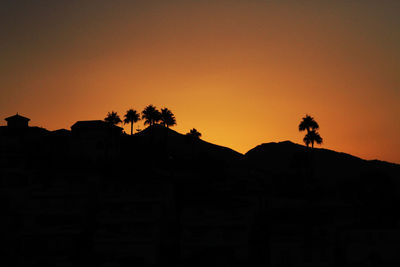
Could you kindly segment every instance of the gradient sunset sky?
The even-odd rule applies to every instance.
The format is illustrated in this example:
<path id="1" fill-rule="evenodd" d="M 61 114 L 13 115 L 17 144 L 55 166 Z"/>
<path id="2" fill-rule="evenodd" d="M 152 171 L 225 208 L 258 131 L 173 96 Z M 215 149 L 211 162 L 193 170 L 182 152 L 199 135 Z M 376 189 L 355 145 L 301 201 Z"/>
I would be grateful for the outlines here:
<path id="1" fill-rule="evenodd" d="M 184 1 L 166 0 L 124 1 L 116 0 L 61 0 L 35 1 L 1 0 L 0 5 L 0 107 L 1 125 L 5 124 L 4 118 L 17 113 L 31 118 L 31 125 L 52 129 L 68 128 L 78 120 L 103 119 L 108 111 L 115 110 L 122 116 L 129 107 L 140 111 L 148 104 L 171 109 L 176 115 L 178 125 L 174 129 L 184 134 L 194 127 L 202 133 L 204 140 L 231 148 L 243 153 L 262 143 L 289 140 L 302 144 L 303 133 L 298 132 L 298 124 L 305 114 L 311 114 L 320 125 L 320 134 L 325 139 L 322 147 L 348 153 L 367 159 L 377 159 L 400 163 L 400 0 L 363 1 L 291 0 L 270 1 L 264 0 L 188 0 Z"/>

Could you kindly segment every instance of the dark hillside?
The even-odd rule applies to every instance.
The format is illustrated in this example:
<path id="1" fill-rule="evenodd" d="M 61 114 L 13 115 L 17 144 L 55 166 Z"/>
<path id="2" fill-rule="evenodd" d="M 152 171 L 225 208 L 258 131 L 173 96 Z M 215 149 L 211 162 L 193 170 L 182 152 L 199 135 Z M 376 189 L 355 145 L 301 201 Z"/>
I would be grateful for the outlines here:
<path id="1" fill-rule="evenodd" d="M 395 182 L 400 179 L 400 165 L 378 161 L 367 161 L 351 155 L 326 149 L 315 148 L 313 149 L 287 141 L 276 143 L 265 143 L 252 149 L 245 154 L 245 160 L 248 166 L 265 172 L 274 173 L 286 173 L 300 175 L 308 175 L 318 180 L 323 184 L 335 184 L 339 182 L 357 179 L 366 173 L 381 173 L 390 178 Z"/>
<path id="2" fill-rule="evenodd" d="M 134 158 L 140 161 L 149 163 L 149 160 L 155 162 L 162 162 L 166 163 L 166 161 L 173 162 L 177 164 L 185 164 L 187 163 L 200 165 L 204 168 L 215 167 L 215 165 L 227 167 L 242 159 L 243 155 L 231 149 L 206 142 L 200 139 L 194 139 L 188 136 L 179 133 L 171 129 L 158 125 L 154 125 L 132 136 L 125 136 L 123 139 L 123 144 L 122 148 L 123 158 Z"/>

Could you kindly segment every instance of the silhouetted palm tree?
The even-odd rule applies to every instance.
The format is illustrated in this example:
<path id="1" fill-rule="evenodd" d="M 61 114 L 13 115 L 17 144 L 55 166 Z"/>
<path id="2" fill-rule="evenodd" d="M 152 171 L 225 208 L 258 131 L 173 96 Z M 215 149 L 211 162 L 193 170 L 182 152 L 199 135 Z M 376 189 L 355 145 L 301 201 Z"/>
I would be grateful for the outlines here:
<path id="1" fill-rule="evenodd" d="M 299 125 L 298 127 L 299 131 L 307 131 L 307 133 L 303 139 L 303 140 L 308 148 L 311 143 L 313 148 L 314 146 L 314 141 L 318 144 L 322 144 L 322 139 L 318 132 L 316 131 L 320 128 L 319 127 L 318 123 L 314 120 L 314 118 L 307 114 L 306 115 L 306 116 L 302 118 L 302 120 Z"/>
<path id="2" fill-rule="evenodd" d="M 312 147 L 313 149 L 315 141 L 318 144 L 322 144 L 322 139 L 318 132 L 316 131 L 320 128 L 319 127 L 318 123 L 314 120 L 314 118 L 309 115 L 304 116 L 298 127 L 299 131 L 307 131 L 307 133 L 303 139 L 303 140 L 307 147 L 307 149 L 311 143 Z M 314 162 L 312 152 L 310 156 L 307 152 L 306 163 L 306 169 L 307 175 L 306 173 L 308 183 L 313 184 Z M 314 149 L 311 150 L 314 151 Z"/>
<path id="3" fill-rule="evenodd" d="M 186 134 L 186 135 L 190 137 L 193 137 L 194 139 L 198 139 L 203 135 L 194 128 L 190 130 L 191 131 Z"/>
<path id="4" fill-rule="evenodd" d="M 314 142 L 318 144 L 322 144 L 323 140 L 319 133 L 314 130 L 312 130 L 308 133 L 307 133 L 303 140 L 307 146 L 308 147 L 311 142 L 312 148 L 314 148 Z"/>
<path id="5" fill-rule="evenodd" d="M 116 125 L 122 122 L 118 114 L 116 114 L 118 113 L 113 111 L 110 113 L 109 111 L 105 119 L 104 120 L 104 121 L 113 125 Z"/>
<path id="6" fill-rule="evenodd" d="M 149 105 L 145 107 L 145 108 L 142 112 L 142 119 L 146 120 L 145 121 L 144 124 L 147 125 L 147 124 L 151 126 L 155 124 L 160 121 L 161 117 L 161 113 L 157 110 L 155 106 L 151 105 Z"/>
<path id="7" fill-rule="evenodd" d="M 176 125 L 176 120 L 174 115 L 168 108 L 165 108 L 161 109 L 161 116 L 160 121 L 161 119 L 161 124 L 167 127 L 168 129 L 171 125 L 172 126 Z"/>
<path id="8" fill-rule="evenodd" d="M 314 118 L 309 115 L 306 115 L 306 116 L 302 118 L 302 120 L 299 125 L 298 127 L 300 132 L 301 131 L 307 130 L 307 134 L 308 133 L 312 130 L 318 130 L 319 128 L 319 127 L 318 123 L 314 120 Z"/>
<path id="9" fill-rule="evenodd" d="M 187 133 L 186 132 L 186 136 L 191 145 L 191 149 L 192 157 L 195 158 L 195 148 L 199 142 L 200 138 L 203 135 L 194 128 Z"/>
<path id="10" fill-rule="evenodd" d="M 133 109 L 129 109 L 124 116 L 124 124 L 126 124 L 130 123 L 131 125 L 131 136 L 133 133 L 133 123 L 135 123 L 139 121 L 140 120 L 140 116 L 137 112 L 137 111 Z"/>

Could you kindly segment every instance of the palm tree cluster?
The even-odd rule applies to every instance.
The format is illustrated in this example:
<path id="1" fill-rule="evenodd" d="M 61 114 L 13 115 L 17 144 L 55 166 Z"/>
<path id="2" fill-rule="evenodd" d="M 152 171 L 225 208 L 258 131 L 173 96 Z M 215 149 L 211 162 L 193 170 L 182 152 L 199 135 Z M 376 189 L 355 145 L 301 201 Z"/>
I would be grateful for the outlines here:
<path id="1" fill-rule="evenodd" d="M 168 129 L 171 125 L 172 126 L 176 125 L 176 120 L 174 115 L 168 108 L 165 108 L 161 109 L 161 116 L 160 121 L 161 119 L 161 124 L 167 127 Z"/>
<path id="2" fill-rule="evenodd" d="M 320 128 L 319 127 L 318 123 L 314 120 L 314 118 L 309 115 L 304 116 L 298 127 L 300 132 L 301 131 L 307 131 L 307 133 L 303 139 L 303 143 L 304 142 L 308 148 L 311 143 L 313 149 L 314 143 L 321 144 L 322 144 L 323 140 L 319 133 L 316 131 Z"/>
<path id="3" fill-rule="evenodd" d="M 118 125 L 119 123 L 130 124 L 131 128 L 131 136 L 133 133 L 133 124 L 138 122 L 140 119 L 144 120 L 144 125 L 148 125 L 151 126 L 156 124 L 160 124 L 168 128 L 177 124 L 176 119 L 172 111 L 167 108 L 162 108 L 160 112 L 154 105 L 149 105 L 144 108 L 140 115 L 135 109 L 129 109 L 124 116 L 124 120 L 122 121 L 117 113 L 113 111 L 108 113 L 104 121 L 113 125 Z"/>
<path id="4" fill-rule="evenodd" d="M 161 118 L 161 114 L 159 110 L 154 106 L 152 105 L 147 105 L 142 112 L 142 118 L 144 121 L 144 125 L 149 125 L 151 126 L 158 123 L 159 122 Z"/>
<path id="5" fill-rule="evenodd" d="M 149 125 L 151 126 L 159 123 L 164 126 L 168 128 L 177 124 L 176 119 L 172 111 L 167 108 L 162 108 L 160 112 L 156 107 L 152 105 L 147 105 L 142 112 L 142 119 L 145 119 L 144 123 L 145 125 Z"/>

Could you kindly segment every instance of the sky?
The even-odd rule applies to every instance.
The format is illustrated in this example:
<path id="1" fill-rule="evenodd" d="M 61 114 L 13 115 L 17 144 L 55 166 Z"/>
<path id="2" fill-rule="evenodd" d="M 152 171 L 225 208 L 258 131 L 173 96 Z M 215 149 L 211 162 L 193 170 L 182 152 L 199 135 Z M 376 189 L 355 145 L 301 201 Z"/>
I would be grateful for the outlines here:
<path id="1" fill-rule="evenodd" d="M 400 0 L 363 1 L 293 0 L 156 0 L 136 1 L 38 0 L 34 1 L 2 0 L 0 6 L 0 125 L 6 125 L 2 119 L 17 113 L 31 118 L 30 125 L 43 127 L 52 130 L 63 128 L 67 129 L 78 120 L 104 119 L 108 111 L 116 111 L 122 116 L 130 107 L 140 112 L 148 104 L 171 109 L 177 118 L 176 132 L 187 133 L 192 127 L 201 132 L 204 140 L 231 148 L 243 153 L 260 144 L 288 140 L 301 144 L 304 134 L 297 130 L 300 119 L 309 113 L 319 124 L 324 148 L 348 153 L 366 159 L 377 159 L 400 163 L 400 18 Z M 135 128 L 144 128 L 140 122 Z"/>

